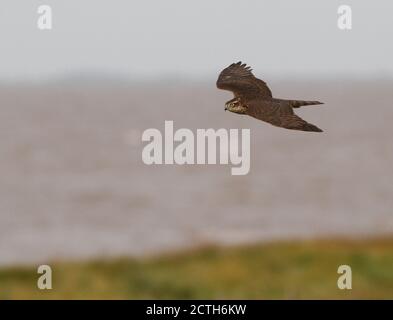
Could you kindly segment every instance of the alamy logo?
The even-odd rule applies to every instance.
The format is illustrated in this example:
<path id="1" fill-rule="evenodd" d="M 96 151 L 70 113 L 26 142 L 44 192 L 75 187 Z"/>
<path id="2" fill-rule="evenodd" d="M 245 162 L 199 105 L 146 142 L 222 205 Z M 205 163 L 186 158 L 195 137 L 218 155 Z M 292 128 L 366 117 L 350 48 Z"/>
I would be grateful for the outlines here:
<path id="1" fill-rule="evenodd" d="M 51 30 L 52 28 L 52 10 L 50 6 L 46 5 L 42 5 L 38 7 L 37 12 L 40 15 L 38 19 L 37 24 L 38 29 L 43 30 Z"/>
<path id="2" fill-rule="evenodd" d="M 339 16 L 337 21 L 337 25 L 340 30 L 351 30 L 352 28 L 352 10 L 350 6 L 348 5 L 341 5 L 340 7 L 339 5 L 337 12 Z"/>
<path id="3" fill-rule="evenodd" d="M 37 287 L 41 290 L 48 290 L 52 289 L 52 270 L 50 266 L 48 265 L 40 265 L 37 270 L 38 275 L 39 274 L 42 274 L 38 279 L 37 283 Z"/>
<path id="4" fill-rule="evenodd" d="M 196 138 L 194 132 L 189 129 L 184 128 L 174 131 L 173 121 L 165 121 L 165 132 L 163 136 L 158 129 L 153 128 L 147 129 L 142 133 L 142 141 L 149 142 L 144 148 L 142 152 L 142 159 L 144 163 L 148 165 L 155 164 L 176 164 L 180 165 L 189 164 L 231 164 L 235 166 L 231 170 L 231 175 L 246 175 L 250 169 L 250 129 L 241 129 L 239 138 L 239 129 L 196 129 Z M 217 155 L 219 159 L 217 162 Z M 240 145 L 241 140 L 241 149 Z"/>
<path id="5" fill-rule="evenodd" d="M 352 288 L 352 270 L 350 266 L 346 265 L 340 265 L 338 268 L 337 273 L 342 275 L 338 278 L 337 284 L 338 288 L 342 290 L 347 289 L 347 290 L 351 290 Z"/>

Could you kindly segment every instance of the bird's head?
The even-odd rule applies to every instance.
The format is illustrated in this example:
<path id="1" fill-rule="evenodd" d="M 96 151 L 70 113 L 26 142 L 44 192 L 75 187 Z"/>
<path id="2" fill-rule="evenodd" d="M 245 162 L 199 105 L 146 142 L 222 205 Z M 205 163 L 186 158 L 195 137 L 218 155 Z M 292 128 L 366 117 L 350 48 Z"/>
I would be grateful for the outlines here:
<path id="1" fill-rule="evenodd" d="M 247 110 L 247 108 L 245 105 L 241 104 L 241 102 L 237 100 L 233 100 L 235 101 L 230 101 L 225 104 L 225 111 L 228 111 L 239 114 L 245 114 Z"/>
<path id="2" fill-rule="evenodd" d="M 220 73 L 216 83 L 217 88 L 225 90 L 230 90 L 239 86 L 243 81 L 249 81 L 250 75 L 252 78 L 251 68 L 239 61 L 239 62 L 232 64 L 226 68 Z"/>

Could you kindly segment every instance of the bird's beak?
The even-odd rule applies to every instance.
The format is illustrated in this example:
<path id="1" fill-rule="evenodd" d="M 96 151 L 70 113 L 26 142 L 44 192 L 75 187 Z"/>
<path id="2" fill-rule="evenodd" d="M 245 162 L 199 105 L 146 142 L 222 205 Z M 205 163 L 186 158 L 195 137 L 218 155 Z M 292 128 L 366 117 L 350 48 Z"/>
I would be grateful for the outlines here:
<path id="1" fill-rule="evenodd" d="M 224 111 L 227 111 L 227 107 L 226 108 L 225 106 Z"/>

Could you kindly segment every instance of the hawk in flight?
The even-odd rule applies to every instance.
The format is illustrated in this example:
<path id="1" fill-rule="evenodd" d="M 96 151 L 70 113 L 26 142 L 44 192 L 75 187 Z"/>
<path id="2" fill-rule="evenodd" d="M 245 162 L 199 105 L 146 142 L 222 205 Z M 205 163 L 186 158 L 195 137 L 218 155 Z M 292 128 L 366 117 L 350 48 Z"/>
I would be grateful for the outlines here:
<path id="1" fill-rule="evenodd" d="M 265 82 L 255 77 L 252 73 L 252 69 L 239 61 L 230 65 L 221 72 L 216 83 L 219 89 L 227 90 L 234 93 L 234 98 L 225 103 L 225 110 L 240 114 L 245 114 L 279 127 L 289 129 L 305 131 L 322 132 L 318 127 L 305 121 L 294 113 L 293 109 L 308 105 L 314 105 L 323 104 L 322 102 L 316 101 L 288 100 L 273 98 L 271 91 Z"/>

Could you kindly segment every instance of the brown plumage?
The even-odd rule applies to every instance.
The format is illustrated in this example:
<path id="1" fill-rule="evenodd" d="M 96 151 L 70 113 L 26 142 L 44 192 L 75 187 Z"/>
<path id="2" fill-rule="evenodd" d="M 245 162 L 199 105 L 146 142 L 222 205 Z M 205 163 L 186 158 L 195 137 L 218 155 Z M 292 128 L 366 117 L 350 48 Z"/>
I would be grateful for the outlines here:
<path id="1" fill-rule="evenodd" d="M 297 108 L 307 105 L 312 105 L 323 104 L 322 102 L 316 101 L 289 100 L 273 98 L 271 91 L 265 82 L 255 77 L 252 73 L 252 69 L 239 61 L 230 65 L 221 72 L 217 81 L 217 88 L 230 91 L 234 93 L 234 98 L 226 103 L 226 110 L 240 114 L 245 114 L 279 127 L 296 130 L 322 132 L 319 128 L 303 120 L 294 113 L 293 108 Z"/>

